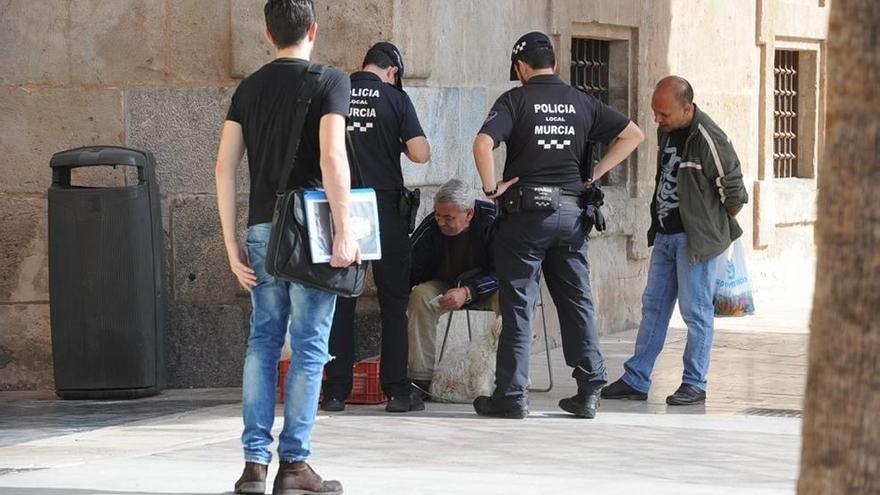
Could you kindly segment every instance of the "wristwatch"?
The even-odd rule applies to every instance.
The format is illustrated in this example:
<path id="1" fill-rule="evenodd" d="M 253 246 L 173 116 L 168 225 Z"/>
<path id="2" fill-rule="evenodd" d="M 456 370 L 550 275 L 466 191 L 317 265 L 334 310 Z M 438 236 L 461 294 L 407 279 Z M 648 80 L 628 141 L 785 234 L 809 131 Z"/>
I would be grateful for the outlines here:
<path id="1" fill-rule="evenodd" d="M 471 303 L 473 299 L 470 288 L 468 287 L 464 287 L 466 291 L 466 297 L 464 305 L 465 304 L 466 305 Z"/>
<path id="2" fill-rule="evenodd" d="M 497 192 L 497 187 L 496 187 L 490 191 L 488 191 L 484 189 L 482 189 L 482 191 L 487 197 L 495 195 Z"/>

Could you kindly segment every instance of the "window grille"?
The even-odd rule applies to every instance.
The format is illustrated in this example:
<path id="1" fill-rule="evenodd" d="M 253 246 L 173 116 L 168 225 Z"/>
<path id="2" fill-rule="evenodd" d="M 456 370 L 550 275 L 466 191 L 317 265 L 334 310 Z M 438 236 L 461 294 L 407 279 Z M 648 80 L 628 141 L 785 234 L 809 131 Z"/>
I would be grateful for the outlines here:
<path id="1" fill-rule="evenodd" d="M 601 40 L 578 38 L 572 38 L 571 82 L 576 88 L 593 96 L 607 104 L 609 93 L 608 89 L 609 83 L 609 60 L 610 42 Z"/>
<path id="2" fill-rule="evenodd" d="M 571 49 L 571 59 L 570 82 L 574 87 L 594 97 L 607 104 L 609 100 L 609 63 L 610 41 L 584 38 L 572 38 Z M 595 166 L 605 151 L 605 147 L 599 143 L 591 143 L 588 155 Z M 601 183 L 607 184 L 607 176 L 602 179 Z"/>
<path id="3" fill-rule="evenodd" d="M 774 174 L 775 178 L 789 178 L 797 176 L 798 156 L 798 52 L 794 51 L 778 50 L 775 52 L 774 73 L 774 152 L 773 156 Z"/>

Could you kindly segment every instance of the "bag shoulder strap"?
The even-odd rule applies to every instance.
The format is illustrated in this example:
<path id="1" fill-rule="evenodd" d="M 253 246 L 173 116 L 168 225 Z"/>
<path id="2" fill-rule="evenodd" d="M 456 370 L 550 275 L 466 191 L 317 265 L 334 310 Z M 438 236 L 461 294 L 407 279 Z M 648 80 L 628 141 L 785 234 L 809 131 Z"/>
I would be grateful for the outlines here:
<path id="1" fill-rule="evenodd" d="M 283 195 L 287 189 L 294 167 L 303 129 L 310 104 L 317 85 L 325 70 L 325 66 L 313 63 L 308 66 L 299 90 L 293 117 L 293 124 L 290 131 L 290 139 L 284 163 L 284 170 L 278 186 L 277 195 Z"/>

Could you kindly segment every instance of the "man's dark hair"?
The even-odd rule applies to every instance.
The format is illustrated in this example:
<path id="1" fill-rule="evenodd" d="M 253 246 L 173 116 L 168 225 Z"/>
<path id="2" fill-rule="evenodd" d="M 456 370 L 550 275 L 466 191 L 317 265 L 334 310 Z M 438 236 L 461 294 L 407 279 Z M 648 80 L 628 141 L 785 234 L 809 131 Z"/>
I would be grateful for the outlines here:
<path id="1" fill-rule="evenodd" d="M 303 39 L 311 26 L 315 21 L 315 16 L 313 0 L 268 0 L 264 8 L 264 12 L 267 30 L 277 48 L 282 49 L 295 45 Z"/>
<path id="2" fill-rule="evenodd" d="M 537 48 L 523 53 L 517 56 L 517 60 L 521 60 L 535 70 L 551 68 L 552 69 L 556 63 L 556 58 L 553 50 L 546 48 Z"/>
<path id="3" fill-rule="evenodd" d="M 366 54 L 361 67 L 365 67 L 368 65 L 375 65 L 383 69 L 386 69 L 394 65 L 395 65 L 390 56 L 381 50 L 369 50 Z"/>

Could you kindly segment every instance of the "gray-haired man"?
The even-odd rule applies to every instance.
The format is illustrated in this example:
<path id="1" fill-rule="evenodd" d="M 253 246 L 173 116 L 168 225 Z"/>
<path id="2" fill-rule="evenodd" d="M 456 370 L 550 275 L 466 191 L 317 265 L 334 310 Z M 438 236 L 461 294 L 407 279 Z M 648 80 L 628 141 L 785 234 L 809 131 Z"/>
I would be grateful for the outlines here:
<path id="1" fill-rule="evenodd" d="M 435 360 L 437 322 L 443 313 L 460 309 L 465 306 L 475 309 L 498 310 L 497 285 L 490 247 L 496 208 L 492 203 L 476 200 L 474 190 L 459 179 L 451 179 L 440 188 L 434 199 L 434 213 L 423 220 L 411 238 L 412 258 L 410 281 L 413 287 L 408 304 L 409 362 L 409 374 L 415 384 L 426 390 L 432 378 Z"/>

